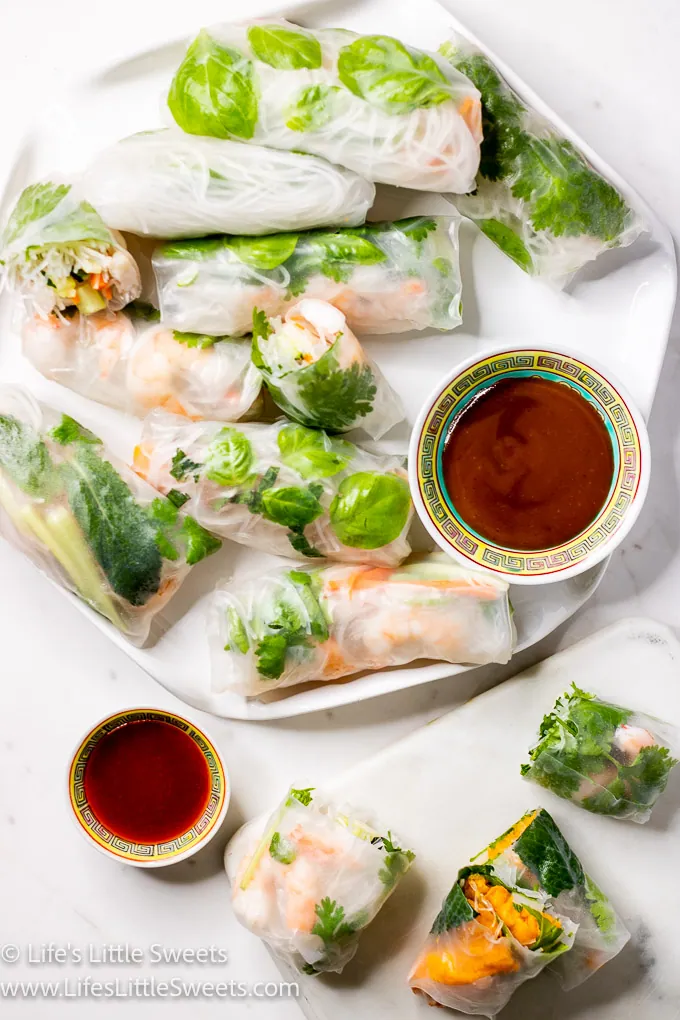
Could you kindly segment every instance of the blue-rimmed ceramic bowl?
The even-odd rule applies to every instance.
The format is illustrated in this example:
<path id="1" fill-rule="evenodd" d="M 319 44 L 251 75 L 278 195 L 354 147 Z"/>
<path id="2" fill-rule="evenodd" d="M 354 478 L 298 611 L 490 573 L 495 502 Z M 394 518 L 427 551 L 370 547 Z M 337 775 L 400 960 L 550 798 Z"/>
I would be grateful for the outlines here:
<path id="1" fill-rule="evenodd" d="M 446 552 L 469 567 L 489 570 L 513 583 L 531 584 L 562 580 L 590 568 L 609 555 L 630 530 L 643 505 L 649 484 L 650 452 L 646 424 L 624 389 L 603 369 L 564 352 L 513 347 L 467 360 L 438 385 L 423 407 L 413 428 L 409 454 L 409 478 L 416 510 L 432 538 Z M 460 517 L 444 485 L 442 473 L 442 452 L 453 420 L 480 391 L 503 379 L 539 376 L 574 388 L 598 411 L 609 433 L 614 457 L 614 473 L 608 497 L 599 514 L 580 534 L 558 547 L 534 551 L 517 550 L 495 544 L 476 533 Z"/>

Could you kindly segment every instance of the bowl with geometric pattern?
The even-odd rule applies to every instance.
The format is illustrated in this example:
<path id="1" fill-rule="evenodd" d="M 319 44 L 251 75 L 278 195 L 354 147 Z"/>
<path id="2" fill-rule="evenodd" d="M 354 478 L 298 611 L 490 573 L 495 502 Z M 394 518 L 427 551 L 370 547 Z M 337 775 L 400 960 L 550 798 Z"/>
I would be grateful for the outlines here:
<path id="1" fill-rule="evenodd" d="M 650 446 L 644 419 L 623 387 L 596 363 L 567 352 L 512 346 L 466 360 L 440 382 L 423 405 L 412 431 L 409 453 L 409 480 L 416 510 L 427 531 L 442 550 L 469 568 L 489 571 L 515 584 L 535 584 L 562 580 L 587 570 L 610 555 L 632 528 L 646 498 L 650 472 Z M 447 440 L 460 416 L 490 387 L 501 381 L 526 379 L 535 377 L 558 383 L 578 392 L 598 414 L 611 443 L 613 470 L 610 488 L 600 510 L 578 534 L 554 547 L 535 549 L 515 549 L 483 536 L 463 519 L 445 484 L 442 457 Z"/>

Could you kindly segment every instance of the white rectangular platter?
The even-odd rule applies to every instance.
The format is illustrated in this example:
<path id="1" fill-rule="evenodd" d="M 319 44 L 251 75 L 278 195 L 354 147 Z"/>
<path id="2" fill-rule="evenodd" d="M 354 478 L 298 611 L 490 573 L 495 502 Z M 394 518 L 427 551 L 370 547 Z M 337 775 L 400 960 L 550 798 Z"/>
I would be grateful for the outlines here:
<path id="1" fill-rule="evenodd" d="M 585 151 L 592 163 L 618 185 L 645 218 L 650 231 L 624 252 L 609 252 L 585 270 L 566 292 L 557 292 L 525 275 L 468 222 L 461 231 L 464 324 L 452 334 L 412 334 L 368 340 L 365 345 L 404 400 L 409 424 L 435 383 L 465 357 L 510 344 L 552 346 L 595 358 L 625 384 L 645 415 L 649 413 L 662 364 L 675 297 L 675 264 L 671 236 L 642 199 L 546 107 L 495 55 L 490 54 L 513 86 Z M 74 597 L 73 602 L 158 681 L 195 707 L 231 718 L 274 719 L 337 706 L 460 672 L 464 667 L 428 663 L 384 671 L 345 682 L 310 687 L 251 703 L 230 693 L 211 692 L 204 620 L 210 591 L 217 578 L 255 573 L 271 567 L 273 558 L 226 542 L 222 552 L 197 568 L 157 624 L 155 645 L 136 650 L 113 628 Z M 186 40 L 163 42 L 156 48 L 102 68 L 97 75 L 75 83 L 72 91 L 55 98 L 43 120 L 36 125 L 19 152 L 3 200 L 4 212 L 26 183 L 52 171 L 78 173 L 98 149 L 125 135 L 160 124 L 160 98 L 184 52 Z M 311 26 L 336 25 L 364 32 L 386 32 L 433 50 L 455 29 L 472 37 L 437 0 L 357 0 L 333 0 L 329 3 L 284 7 L 286 16 Z M 129 459 L 139 428 L 137 421 L 88 401 L 44 380 L 20 356 L 18 338 L 10 336 L 11 300 L 4 294 L 1 303 L 0 379 L 26 383 L 36 396 L 77 417 L 108 441 L 119 454 Z M 581 577 L 544 586 L 513 589 L 519 649 L 537 641 L 566 619 L 592 594 L 605 568 L 604 564 Z M 371 220 L 433 211 L 452 215 L 452 206 L 439 196 L 381 187 Z M 386 444 L 397 452 L 407 450 L 407 426 Z M 252 16 L 272 12 L 272 5 L 254 1 L 243 13 Z M 417 531 L 414 547 L 425 548 L 428 541 Z"/>
<path id="2" fill-rule="evenodd" d="M 578 988 L 565 994 L 548 970 L 519 989 L 501 1015 L 504 1020 L 677 1020 L 680 991 L 676 929 L 680 906 L 680 884 L 674 879 L 680 843 L 680 766 L 675 771 L 651 819 L 645 826 L 590 814 L 522 779 L 518 773 L 544 714 L 573 681 L 611 701 L 650 713 L 680 726 L 680 645 L 667 627 L 646 619 L 628 619 L 600 632 L 471 701 L 381 752 L 325 788 L 399 834 L 400 841 L 416 851 L 414 866 L 370 927 L 363 933 L 357 954 L 342 975 L 314 978 L 297 976 L 301 989 L 300 1005 L 308 1020 L 432 1020 L 433 1011 L 407 987 L 405 978 L 460 867 L 529 809 L 539 804 L 550 812 L 590 874 L 610 898 L 633 937 L 620 955 Z M 284 777 L 296 786 L 313 785 L 314 775 Z"/>

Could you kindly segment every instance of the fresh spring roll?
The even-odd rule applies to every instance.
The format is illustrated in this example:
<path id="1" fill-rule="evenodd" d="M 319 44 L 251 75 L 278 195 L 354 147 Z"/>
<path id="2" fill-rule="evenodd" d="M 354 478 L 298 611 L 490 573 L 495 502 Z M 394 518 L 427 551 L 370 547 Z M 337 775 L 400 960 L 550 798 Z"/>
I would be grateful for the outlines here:
<path id="1" fill-rule="evenodd" d="M 349 442 L 283 420 L 271 425 L 255 424 L 224 427 L 220 422 L 187 423 L 186 419 L 156 411 L 147 418 L 134 459 L 135 469 L 162 493 L 180 492 L 188 511 L 213 532 L 231 540 L 278 555 L 306 559 L 319 557 L 384 566 L 397 566 L 411 552 L 407 537 L 413 510 L 402 458 L 372 454 Z"/>
<path id="2" fill-rule="evenodd" d="M 229 236 L 165 244 L 154 250 L 153 265 L 164 321 L 178 329 L 239 335 L 251 331 L 253 311 L 260 308 L 267 316 L 283 316 L 301 297 L 325 300 L 344 312 L 349 328 L 359 334 L 397 333 L 412 329 L 453 329 L 461 323 L 461 283 L 458 252 L 458 218 L 420 216 L 389 223 L 375 223 L 352 229 L 321 230 L 254 238 Z"/>
<path id="3" fill-rule="evenodd" d="M 373 185 L 351 171 L 304 154 L 241 144 L 237 141 L 190 136 L 173 128 L 136 134 L 103 151 L 84 174 L 84 188 L 89 199 L 99 209 L 106 222 L 118 229 L 161 238 L 180 238 L 222 233 L 254 235 L 336 224 L 357 225 L 363 223 L 376 193 Z"/>
<path id="4" fill-rule="evenodd" d="M 193 418 L 210 418 L 222 421 L 234 421 L 251 414 L 260 394 L 262 376 L 252 363 L 250 340 L 182 332 L 157 324 L 138 330 L 128 314 L 102 311 L 89 316 L 35 316 L 25 322 L 22 335 L 24 356 L 46 377 L 90 398 L 139 417 L 158 407 Z"/>
<path id="5" fill-rule="evenodd" d="M 643 823 L 647 821 L 656 802 L 665 789 L 672 769 L 678 762 L 671 754 L 671 749 L 680 750 L 680 738 L 676 728 L 639 712 L 606 702 L 572 684 L 572 689 L 557 700 L 551 713 L 545 716 L 540 726 L 538 741 L 529 752 L 530 762 L 521 766 L 521 775 L 591 812 Z"/>
<path id="6" fill-rule="evenodd" d="M 77 307 L 85 316 L 104 309 L 117 310 L 141 295 L 141 282 L 138 267 L 126 248 L 121 236 L 109 229 L 97 211 L 85 200 L 77 187 L 70 184 L 47 181 L 28 186 L 18 198 L 0 239 L 0 258 L 8 284 L 21 292 L 32 311 L 45 316 Z"/>
<path id="7" fill-rule="evenodd" d="M 181 584 L 191 566 L 217 550 L 222 543 L 191 518 L 179 512 L 177 504 L 166 498 L 109 454 L 99 439 L 72 419 L 36 403 L 26 390 L 10 386 L 0 389 L 0 531 L 54 581 L 75 594 L 112 623 L 134 643 L 141 645 L 147 638 L 153 617 L 163 608 Z"/>
<path id="8" fill-rule="evenodd" d="M 520 984 L 536 975 L 551 961 L 565 989 L 576 987 L 620 951 L 630 936 L 606 897 L 584 871 L 582 865 L 547 812 L 539 808 L 529 812 L 459 872 L 409 977 L 410 987 L 434 1002 L 470 1014 L 493 1016 L 500 1011 Z"/>
<path id="9" fill-rule="evenodd" d="M 368 358 L 359 342 L 347 325 L 344 314 L 337 308 L 321 300 L 306 297 L 290 308 L 283 318 L 275 317 L 270 322 L 262 311 L 253 312 L 252 360 L 260 371 L 274 401 L 290 418 L 307 426 L 321 428 L 338 433 L 360 428 L 373 439 L 379 439 L 405 417 L 401 401 L 375 364 Z"/>
<path id="10" fill-rule="evenodd" d="M 440 46 L 440 54 L 475 83 L 482 95 L 484 137 L 481 148 L 481 162 L 474 192 L 465 196 L 448 196 L 462 214 L 475 221 L 481 230 L 525 272 L 563 286 L 574 272 L 609 248 L 630 246 L 645 226 L 617 189 L 589 164 L 585 156 L 544 117 L 527 107 L 501 76 L 489 59 L 465 38 L 457 36 Z"/>
<path id="11" fill-rule="evenodd" d="M 423 190 L 465 192 L 472 189 L 479 162 L 479 145 L 482 137 L 479 93 L 473 84 L 440 56 L 416 49 L 386 35 L 358 35 L 343 29 L 306 30 L 279 18 L 218 25 L 202 30 L 190 46 L 171 84 L 167 99 L 169 110 L 177 125 L 190 134 L 232 138 L 288 150 L 306 151 L 347 167 L 372 181 Z"/>
<path id="12" fill-rule="evenodd" d="M 370 924 L 409 868 L 414 857 L 413 851 L 401 848 L 391 833 L 383 836 L 357 816 L 352 808 L 327 801 L 312 789 L 291 789 L 268 820 L 250 822 L 238 831 L 227 848 L 224 862 L 231 885 L 233 911 L 241 924 L 265 941 L 280 958 L 306 974 L 342 971 L 355 954 L 361 932 Z"/>
<path id="13" fill-rule="evenodd" d="M 394 667 L 419 659 L 478 664 L 508 661 L 513 651 L 514 635 L 507 594 L 508 585 L 500 579 L 433 558 L 394 569 L 354 565 L 328 565 L 309 570 L 281 570 L 243 582 L 219 584 L 211 604 L 209 627 L 211 645 L 213 690 L 230 690 L 245 696 L 256 696 L 278 688 L 313 681 L 332 681 L 359 671 Z"/>

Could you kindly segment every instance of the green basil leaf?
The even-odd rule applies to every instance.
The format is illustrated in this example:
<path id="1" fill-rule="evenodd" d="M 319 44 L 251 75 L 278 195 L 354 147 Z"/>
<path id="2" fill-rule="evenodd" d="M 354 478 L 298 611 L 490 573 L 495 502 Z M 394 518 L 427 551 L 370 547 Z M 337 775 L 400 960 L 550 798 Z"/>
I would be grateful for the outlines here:
<path id="1" fill-rule="evenodd" d="M 229 239 L 225 246 L 231 250 L 242 263 L 261 270 L 273 270 L 286 261 L 294 252 L 299 238 L 299 234 L 287 233 L 255 237 L 234 237 Z"/>
<path id="2" fill-rule="evenodd" d="M 324 84 L 318 84 L 305 87 L 299 94 L 296 101 L 287 112 L 286 127 L 293 131 L 299 132 L 320 130 L 336 115 L 344 94 L 342 89 L 337 86 L 332 86 Z"/>
<path id="3" fill-rule="evenodd" d="M 337 67 L 340 80 L 353 93 L 389 114 L 408 113 L 418 108 L 436 105 L 451 99 L 451 89 L 445 76 L 433 58 L 422 51 L 408 48 L 397 40 L 387 36 L 362 36 L 340 50 Z"/>
<path id="4" fill-rule="evenodd" d="M 254 460 L 254 456 L 251 444 L 245 435 L 233 427 L 225 427 L 215 437 L 208 448 L 204 463 L 204 472 L 207 478 L 222 486 L 229 487 L 242 484 L 249 476 Z"/>
<path id="5" fill-rule="evenodd" d="M 373 472 L 358 472 L 343 480 L 330 507 L 330 522 L 337 536 L 344 545 L 354 548 L 375 549 L 382 547 L 397 539 L 408 522 L 411 506 L 409 487 L 405 480 L 393 474 L 381 474 Z"/>
<path id="6" fill-rule="evenodd" d="M 263 62 L 277 69 L 316 69 L 322 66 L 322 53 L 320 43 L 314 35 L 301 29 L 294 29 L 275 24 L 250 26 L 247 33 L 249 42 L 255 56 Z"/>
<path id="7" fill-rule="evenodd" d="M 189 47 L 182 63 L 174 76 L 168 95 L 168 106 L 177 124 L 187 133 L 226 138 L 233 137 L 247 139 L 253 138 L 258 116 L 258 103 L 252 62 L 235 50 L 220 45 L 203 29 Z"/>
<path id="8" fill-rule="evenodd" d="M 300 531 L 323 513 L 323 508 L 317 496 L 308 489 L 291 486 L 286 487 L 267 489 L 262 495 L 262 513 L 265 518 L 273 522 L 289 528 L 294 531 Z"/>
<path id="9" fill-rule="evenodd" d="M 353 457 L 355 450 L 352 444 L 343 440 L 330 439 L 323 431 L 312 430 L 298 424 L 290 424 L 283 427 L 276 438 L 282 462 L 306 479 L 331 477 L 344 469 Z"/>

